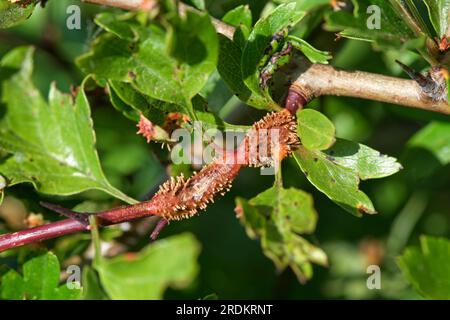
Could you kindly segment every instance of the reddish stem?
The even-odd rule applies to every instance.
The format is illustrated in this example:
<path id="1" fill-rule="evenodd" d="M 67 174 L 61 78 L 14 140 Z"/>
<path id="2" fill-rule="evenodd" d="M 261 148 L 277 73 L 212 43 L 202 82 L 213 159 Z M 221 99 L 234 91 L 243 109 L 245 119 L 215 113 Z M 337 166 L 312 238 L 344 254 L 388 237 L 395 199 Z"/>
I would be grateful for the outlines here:
<path id="1" fill-rule="evenodd" d="M 0 235 L 0 252 L 9 249 L 25 245 L 31 243 L 38 242 L 73 233 L 89 230 L 89 225 L 75 219 L 71 218 L 47 224 L 41 226 L 8 234 Z M 151 201 L 147 201 L 135 205 L 119 207 L 96 214 L 97 220 L 99 226 L 107 226 L 133 220 L 154 214 L 157 214 L 157 208 L 153 205 Z"/>

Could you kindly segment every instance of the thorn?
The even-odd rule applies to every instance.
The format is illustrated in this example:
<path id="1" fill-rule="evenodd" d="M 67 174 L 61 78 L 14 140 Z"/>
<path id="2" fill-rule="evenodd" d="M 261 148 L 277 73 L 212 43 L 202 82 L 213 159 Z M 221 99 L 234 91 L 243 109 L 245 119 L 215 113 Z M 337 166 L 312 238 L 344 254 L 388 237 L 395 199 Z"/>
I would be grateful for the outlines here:
<path id="1" fill-rule="evenodd" d="M 163 218 L 161 219 L 160 219 L 152 232 L 150 236 L 150 239 L 153 241 L 155 241 L 158 237 L 163 228 L 169 224 L 169 221 Z"/>
<path id="2" fill-rule="evenodd" d="M 75 220 L 79 222 L 85 226 L 89 226 L 89 216 L 93 214 L 87 213 L 81 213 L 75 212 L 61 206 L 41 201 L 40 204 L 43 207 L 53 211 L 68 218 Z"/>
<path id="3" fill-rule="evenodd" d="M 415 70 L 404 64 L 398 60 L 395 60 L 395 61 L 411 79 L 415 80 L 421 87 L 424 87 L 428 85 L 429 80 L 423 75 L 419 72 Z"/>

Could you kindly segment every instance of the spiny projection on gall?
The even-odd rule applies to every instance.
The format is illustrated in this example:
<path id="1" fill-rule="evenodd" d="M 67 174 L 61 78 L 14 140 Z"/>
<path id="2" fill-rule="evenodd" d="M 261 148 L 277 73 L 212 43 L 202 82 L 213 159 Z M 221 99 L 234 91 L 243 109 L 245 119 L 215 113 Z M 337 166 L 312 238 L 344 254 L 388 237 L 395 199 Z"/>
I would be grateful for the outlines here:
<path id="1" fill-rule="evenodd" d="M 151 201 L 162 210 L 157 214 L 168 220 L 179 220 L 189 218 L 195 215 L 200 210 L 205 210 L 208 204 L 214 202 L 214 198 L 218 195 L 223 195 L 230 190 L 232 182 L 238 173 L 241 166 L 237 164 L 221 164 L 213 163 L 203 168 L 200 172 L 196 173 L 191 177 L 187 179 L 182 175 L 175 178 L 173 177 L 169 180 L 160 186 L 159 190 Z"/>
<path id="2" fill-rule="evenodd" d="M 160 186 L 159 190 L 151 201 L 156 207 L 161 208 L 157 214 L 167 220 L 179 220 L 189 218 L 197 214 L 199 210 L 205 210 L 208 204 L 214 202 L 214 198 L 219 195 L 223 195 L 231 189 L 231 184 L 241 168 L 241 164 L 226 162 L 227 153 L 223 153 L 225 158 L 207 165 L 199 172 L 187 179 L 182 175 L 171 178 Z M 269 114 L 254 125 L 247 135 L 242 147 L 238 148 L 238 152 L 245 152 L 246 165 L 258 167 L 272 165 L 267 159 L 275 157 L 280 160 L 291 154 L 294 149 L 298 147 L 300 143 L 296 133 L 296 125 L 295 118 L 286 110 Z M 278 129 L 277 140 L 272 139 L 270 129 Z M 264 158 L 259 155 L 263 144 L 267 145 Z"/>

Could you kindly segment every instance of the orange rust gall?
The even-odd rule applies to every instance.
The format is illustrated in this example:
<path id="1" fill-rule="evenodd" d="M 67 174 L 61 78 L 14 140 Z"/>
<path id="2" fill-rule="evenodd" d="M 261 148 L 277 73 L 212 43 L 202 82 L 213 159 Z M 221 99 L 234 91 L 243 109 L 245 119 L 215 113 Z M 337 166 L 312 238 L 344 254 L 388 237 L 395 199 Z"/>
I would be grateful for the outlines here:
<path id="1" fill-rule="evenodd" d="M 232 182 L 237 175 L 242 165 L 238 163 L 229 163 L 223 159 L 217 159 L 216 161 L 206 166 L 199 172 L 189 178 L 185 178 L 182 173 L 179 177 L 172 177 L 160 186 L 159 190 L 151 201 L 155 207 L 160 208 L 156 214 L 167 220 L 179 220 L 189 218 L 197 214 L 200 210 L 204 210 L 218 196 L 223 195 L 230 190 Z M 258 152 L 254 155 L 253 151 L 259 151 L 262 144 L 268 145 L 268 156 L 277 157 L 280 161 L 298 147 L 300 143 L 296 133 L 296 120 L 287 109 L 279 112 L 269 114 L 259 121 L 251 128 L 237 152 L 245 152 L 245 165 L 259 167 L 268 165 L 265 158 L 259 157 Z M 275 142 L 268 133 L 268 129 L 278 129 L 278 138 Z M 251 141 L 256 141 L 256 147 L 252 151 L 250 147 Z M 274 154 L 275 150 L 279 153 Z"/>

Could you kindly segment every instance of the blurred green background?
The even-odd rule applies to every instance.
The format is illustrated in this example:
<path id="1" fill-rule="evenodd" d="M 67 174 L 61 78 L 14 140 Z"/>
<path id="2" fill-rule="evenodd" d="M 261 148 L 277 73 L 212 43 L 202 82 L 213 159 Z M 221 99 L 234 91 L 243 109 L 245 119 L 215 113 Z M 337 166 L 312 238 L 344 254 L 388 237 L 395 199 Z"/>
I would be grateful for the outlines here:
<path id="1" fill-rule="evenodd" d="M 433 175 L 421 178 L 412 173 L 430 166 L 419 153 L 405 152 L 405 145 L 411 136 L 430 121 L 445 118 L 439 115 L 370 101 L 337 97 L 324 97 L 312 102 L 311 106 L 324 112 L 335 123 L 338 137 L 364 143 L 382 152 L 399 158 L 404 167 L 402 172 L 386 179 L 362 184 L 362 188 L 372 199 L 379 215 L 357 218 L 345 212 L 312 187 L 298 169 L 292 158 L 285 161 L 283 169 L 285 187 L 295 186 L 313 194 L 319 220 L 316 233 L 308 239 L 325 250 L 330 260 L 329 268 L 314 266 L 314 278 L 303 286 L 289 269 L 278 275 L 272 262 L 263 255 L 258 241 L 249 239 L 233 213 L 235 196 L 250 198 L 273 185 L 273 177 L 260 175 L 258 169 L 243 169 L 230 192 L 200 215 L 189 220 L 171 223 L 162 233 L 161 238 L 187 231 L 193 233 L 201 243 L 200 273 L 195 282 L 186 290 L 167 289 L 164 298 L 201 298 L 214 292 L 220 298 L 252 299 L 379 298 L 417 298 L 418 296 L 404 280 L 394 260 L 408 244 L 418 244 L 418 235 L 423 234 L 450 237 L 449 197 L 450 191 L 450 171 L 448 166 L 439 169 Z M 0 56 L 16 46 L 30 44 L 37 46 L 34 82 L 45 95 L 52 81 L 56 82 L 59 89 L 68 92 L 72 85 L 79 85 L 83 76 L 74 64 L 74 58 L 87 51 L 91 40 L 100 30 L 93 22 L 93 16 L 103 8 L 93 5 L 82 4 L 78 1 L 56 0 L 48 2 L 45 9 L 38 7 L 30 20 L 20 26 L 0 31 Z M 159 161 L 160 146 L 155 144 L 148 145 L 143 138 L 135 134 L 137 130 L 134 123 L 125 118 L 110 105 L 106 98 L 91 97 L 96 101 L 91 104 L 101 163 L 109 180 L 122 191 L 140 200 L 147 199 L 167 176 L 165 165 Z M 320 25 L 307 39 L 318 48 L 333 51 L 332 64 L 340 68 L 361 70 L 404 77 L 394 61 L 397 57 L 419 70 L 427 65 L 412 53 L 373 50 L 369 43 L 341 39 L 335 42 L 335 34 L 325 32 Z M 230 122 L 237 124 L 251 124 L 263 114 L 241 104 L 230 94 L 223 81 L 212 81 L 206 93 L 210 105 Z M 267 1 L 239 1 L 209 0 L 207 6 L 212 15 L 219 18 L 226 12 L 240 4 L 249 4 L 254 16 L 259 16 Z M 39 206 L 40 196 L 28 185 L 18 185 L 6 193 L 22 200 L 32 212 L 45 212 Z M 382 267 L 382 290 L 369 290 L 366 286 L 366 266 L 379 263 Z M 72 4 L 81 6 L 82 30 L 66 29 L 67 7 Z M 84 200 L 108 201 L 104 194 L 89 191 L 80 196 L 63 199 L 47 198 L 52 201 L 72 206 Z M 125 239 L 134 251 L 148 243 L 149 227 L 142 232 Z M 77 254 L 80 249 L 74 246 L 73 251 L 65 251 L 58 257 L 66 259 Z M 14 265 L 15 257 L 4 257 L 7 264 Z M 46 212 L 45 219 L 57 219 L 54 214 Z M 54 244 L 60 247 L 65 245 L 57 239 Z"/>

